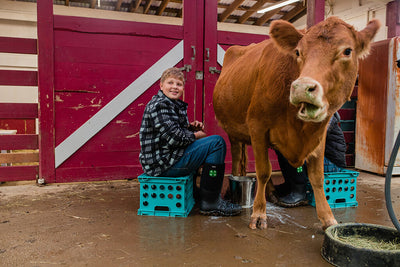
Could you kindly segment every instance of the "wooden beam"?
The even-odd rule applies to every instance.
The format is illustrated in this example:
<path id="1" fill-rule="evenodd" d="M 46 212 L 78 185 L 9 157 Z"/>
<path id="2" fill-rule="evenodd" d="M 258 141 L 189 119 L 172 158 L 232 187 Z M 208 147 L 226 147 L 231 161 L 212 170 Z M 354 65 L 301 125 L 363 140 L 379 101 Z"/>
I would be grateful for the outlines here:
<path id="1" fill-rule="evenodd" d="M 141 1 L 142 0 L 132 0 L 132 2 L 131 3 L 128 11 L 134 13 L 132 12 L 136 12 L 140 5 Z"/>
<path id="2" fill-rule="evenodd" d="M 69 0 L 65 0 L 65 6 L 69 6 Z"/>
<path id="3" fill-rule="evenodd" d="M 325 6 L 325 1 L 323 0 L 307 0 L 307 28 L 309 28 L 319 22 L 324 20 Z"/>
<path id="4" fill-rule="evenodd" d="M 0 147 L 5 150 L 12 150 L 31 149 L 37 149 L 39 148 L 38 141 L 38 135 L 34 134 L 18 134 L 16 135 L 0 135 Z"/>
<path id="5" fill-rule="evenodd" d="M 1 168 L 0 175 L 0 181 L 8 181 L 6 182 L 13 181 L 34 180 L 38 179 L 37 178 L 38 172 L 38 166 L 8 166 L 6 167 L 0 167 Z"/>
<path id="6" fill-rule="evenodd" d="M 23 86 L 37 86 L 38 82 L 37 71 L 31 71 L 11 70 L 0 70 L 0 85 L 4 85 Z"/>
<path id="7" fill-rule="evenodd" d="M 35 39 L 18 38 L 8 37 L 0 37 L 0 52 L 5 53 L 11 53 L 32 54 L 37 54 L 37 40 Z"/>
<path id="8" fill-rule="evenodd" d="M 24 152 L 18 152 L 4 153 L 0 153 L 0 164 L 7 163 L 28 163 L 39 162 L 39 152 L 37 151 L 29 151 L 25 150 Z"/>
<path id="9" fill-rule="evenodd" d="M 3 119 L 33 119 L 38 118 L 38 104 L 36 103 L 0 103 L 0 118 Z"/>
<path id="10" fill-rule="evenodd" d="M 161 4 L 160 5 L 157 10 L 156 15 L 162 15 L 167 6 L 170 1 L 171 0 L 163 0 Z"/>
<path id="11" fill-rule="evenodd" d="M 229 7 L 225 9 L 225 11 L 221 14 L 219 16 L 218 21 L 221 22 L 225 21 L 229 16 L 229 15 L 237 9 L 244 1 L 245 0 L 235 0 Z"/>
<path id="12" fill-rule="evenodd" d="M 150 9 L 151 5 L 153 1 L 154 0 L 147 0 L 147 2 L 144 8 L 144 9 L 143 13 L 146 14 L 147 14 Z"/>
<path id="13" fill-rule="evenodd" d="M 400 0 L 397 0 L 387 3 L 386 14 L 386 26 L 388 27 L 387 36 L 388 38 L 392 38 L 400 35 Z"/>
<path id="14" fill-rule="evenodd" d="M 281 19 L 289 21 L 294 17 L 298 15 L 300 13 L 307 9 L 307 7 L 302 3 L 298 3 L 297 5 L 283 16 L 279 19 Z"/>
<path id="15" fill-rule="evenodd" d="M 290 19 L 289 21 L 292 23 L 296 22 L 298 20 L 304 16 L 308 15 L 307 14 L 307 8 L 306 8 L 291 18 Z M 354 93 L 354 90 L 353 91 Z"/>
<path id="16" fill-rule="evenodd" d="M 122 0 L 118 0 L 116 4 L 115 10 L 118 11 L 120 11 L 122 2 Z"/>
<path id="17" fill-rule="evenodd" d="M 36 136 L 26 137 L 33 139 L 28 142 L 35 149 L 39 148 L 40 159 L 39 170 L 39 179 L 49 182 L 55 182 L 55 158 L 54 154 L 55 146 L 55 128 L 54 89 L 54 61 L 55 57 L 54 52 L 54 44 L 55 40 L 54 33 L 54 28 L 53 1 L 49 0 L 41 0 L 37 2 L 37 19 L 38 53 L 38 87 L 39 95 L 38 99 L 39 107 L 39 127 L 40 139 Z M 25 146 L 20 149 L 32 149 Z"/>
<path id="18" fill-rule="evenodd" d="M 238 23 L 242 24 L 247 21 L 249 17 L 260 9 L 265 3 L 270 2 L 270 0 L 260 0 L 256 3 L 247 11 L 239 18 Z"/>
<path id="19" fill-rule="evenodd" d="M 279 13 L 281 8 L 277 8 L 279 9 L 275 9 L 268 12 L 264 14 L 264 15 L 257 19 L 256 23 L 254 24 L 260 26 L 264 24 L 266 22 L 272 17 L 276 14 Z"/>
<path id="20" fill-rule="evenodd" d="M 95 9 L 93 8 L 97 8 L 96 7 L 97 0 L 91 0 L 91 3 L 90 8 Z"/>

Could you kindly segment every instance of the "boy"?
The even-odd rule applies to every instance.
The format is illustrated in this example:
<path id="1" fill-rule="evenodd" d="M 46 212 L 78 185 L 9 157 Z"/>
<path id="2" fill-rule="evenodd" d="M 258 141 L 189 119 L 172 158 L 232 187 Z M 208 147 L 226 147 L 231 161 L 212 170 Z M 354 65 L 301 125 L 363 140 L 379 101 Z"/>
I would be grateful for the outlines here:
<path id="1" fill-rule="evenodd" d="M 196 172 L 202 165 L 203 167 L 200 184 L 200 213 L 206 215 L 234 216 L 240 214 L 241 206 L 227 202 L 220 197 L 225 167 L 224 162 L 226 151 L 226 145 L 222 137 L 215 135 L 207 137 L 202 122 L 196 121 L 189 123 L 187 115 L 187 104 L 180 99 L 184 90 L 184 75 L 178 68 L 169 68 L 163 72 L 160 82 L 160 89 L 146 106 L 143 116 L 140 132 L 141 151 L 139 156 L 141 164 L 145 173 L 151 176 L 172 177 L 185 176 Z"/>

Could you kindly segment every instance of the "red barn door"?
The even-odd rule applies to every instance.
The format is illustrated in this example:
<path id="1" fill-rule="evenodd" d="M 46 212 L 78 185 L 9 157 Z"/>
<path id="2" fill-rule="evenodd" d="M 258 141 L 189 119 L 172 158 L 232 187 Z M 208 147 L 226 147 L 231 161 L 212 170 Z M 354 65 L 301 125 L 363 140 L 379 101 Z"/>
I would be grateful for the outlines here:
<path id="1" fill-rule="evenodd" d="M 41 131 L 54 140 L 42 140 L 42 159 L 48 158 L 53 159 L 54 168 L 50 160 L 43 165 L 42 178 L 49 182 L 61 182 L 134 178 L 142 172 L 138 159 L 140 149 L 139 140 L 140 123 L 145 105 L 159 89 L 159 79 L 163 70 L 173 66 L 181 67 L 185 70 L 187 82 L 183 101 L 190 103 L 188 114 L 191 119 L 202 120 L 202 84 L 196 83 L 194 69 L 197 62 L 202 61 L 202 54 L 198 52 L 197 44 L 202 44 L 202 40 L 197 40 L 196 27 L 198 1 L 185 2 L 185 14 L 182 25 L 169 25 L 53 15 L 51 0 L 38 3 L 38 31 L 43 38 L 50 36 L 39 48 L 49 44 L 53 44 L 53 52 L 41 50 L 42 54 L 52 55 L 43 59 L 42 64 L 47 59 L 47 66 L 54 65 L 54 77 L 44 71 L 38 73 L 46 81 L 54 80 L 53 85 L 46 86 L 47 92 L 41 91 L 42 108 L 41 113 L 43 120 Z M 50 26 L 54 20 L 54 28 Z"/>
<path id="2" fill-rule="evenodd" d="M 218 76 L 215 70 L 221 68 L 224 49 L 234 44 L 247 44 L 265 39 L 267 35 L 244 34 L 217 31 L 217 0 L 202 0 L 184 1 L 182 25 L 171 25 L 67 16 L 53 15 L 52 0 L 38 1 L 39 95 L 40 137 L 40 178 L 48 182 L 63 182 L 136 178 L 142 171 L 138 158 L 140 149 L 139 140 L 139 128 L 145 105 L 159 89 L 159 78 L 164 69 L 174 66 L 184 68 L 186 75 L 186 87 L 183 100 L 189 103 L 188 115 L 190 120 L 203 120 L 206 124 L 206 129 L 209 134 L 221 134 L 230 145 L 226 135 L 216 124 L 212 107 L 212 92 Z M 254 171 L 254 163 L 250 152 L 249 171 Z M 230 171 L 230 152 L 228 151 L 227 161 L 228 165 L 227 172 Z"/>
<path id="3" fill-rule="evenodd" d="M 231 45 L 248 45 L 252 43 L 257 43 L 269 38 L 267 34 L 267 29 L 265 29 L 265 34 L 254 34 L 234 32 L 224 31 L 217 30 L 217 0 L 213 0 L 211 1 L 206 1 L 206 6 L 205 11 L 207 19 L 205 25 L 205 34 L 204 39 L 205 45 L 205 49 L 204 82 L 205 89 L 204 96 L 205 101 L 204 110 L 204 115 L 205 123 L 210 131 L 224 137 L 228 145 L 228 150 L 226 159 L 227 167 L 227 172 L 231 171 L 231 160 L 229 139 L 227 135 L 217 124 L 215 120 L 215 116 L 212 104 L 212 96 L 213 90 L 223 64 L 224 53 Z M 255 172 L 255 163 L 252 149 L 248 146 L 248 161 L 247 172 Z M 277 161 L 277 157 L 274 151 L 270 149 L 269 154 L 273 170 L 280 170 L 279 165 Z"/>

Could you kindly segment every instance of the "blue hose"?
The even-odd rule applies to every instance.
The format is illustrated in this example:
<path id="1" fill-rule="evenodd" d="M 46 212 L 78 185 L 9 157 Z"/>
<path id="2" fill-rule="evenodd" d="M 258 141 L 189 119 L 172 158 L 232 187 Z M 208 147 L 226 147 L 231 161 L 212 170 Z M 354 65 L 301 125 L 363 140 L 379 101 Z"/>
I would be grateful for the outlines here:
<path id="1" fill-rule="evenodd" d="M 400 232 L 400 225 L 399 221 L 394 213 L 391 198 L 391 181 L 393 168 L 397 155 L 400 145 L 400 130 L 399 132 L 395 142 L 390 158 L 388 168 L 386 173 L 385 186 L 385 194 L 386 206 L 390 217 L 392 222 L 398 231 Z"/>

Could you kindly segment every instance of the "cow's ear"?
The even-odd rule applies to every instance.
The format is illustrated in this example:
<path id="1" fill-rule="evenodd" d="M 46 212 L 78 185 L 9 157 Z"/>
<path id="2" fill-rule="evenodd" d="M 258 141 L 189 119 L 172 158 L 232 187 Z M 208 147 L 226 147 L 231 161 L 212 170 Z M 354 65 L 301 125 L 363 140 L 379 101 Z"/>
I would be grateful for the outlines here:
<path id="1" fill-rule="evenodd" d="M 359 58 L 362 58 L 368 55 L 370 50 L 370 44 L 372 40 L 378 31 L 381 25 L 380 21 L 378 20 L 374 19 L 369 22 L 365 28 L 357 33 L 357 53 Z"/>
<path id="2" fill-rule="evenodd" d="M 270 35 L 280 49 L 286 52 L 290 52 L 293 51 L 303 36 L 303 34 L 299 31 L 290 23 L 286 21 L 282 20 L 276 20 L 271 23 L 270 30 Z"/>

